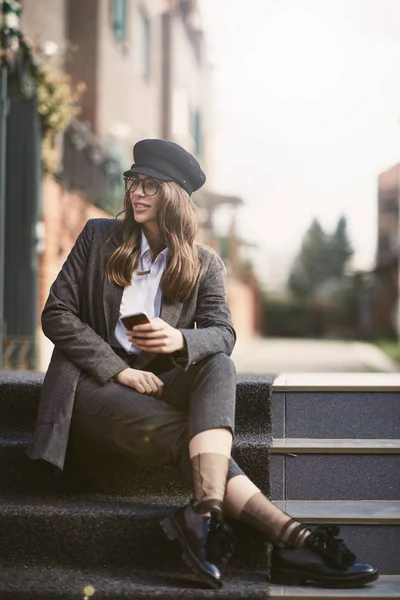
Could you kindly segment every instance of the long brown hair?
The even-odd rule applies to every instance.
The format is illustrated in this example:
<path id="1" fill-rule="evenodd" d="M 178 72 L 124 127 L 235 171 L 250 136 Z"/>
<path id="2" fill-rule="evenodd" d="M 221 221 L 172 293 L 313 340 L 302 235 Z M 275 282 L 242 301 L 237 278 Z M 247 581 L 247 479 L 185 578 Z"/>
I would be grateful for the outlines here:
<path id="1" fill-rule="evenodd" d="M 195 213 L 195 207 L 189 195 L 176 182 L 163 182 L 160 189 L 160 202 L 157 217 L 161 240 L 169 250 L 166 269 L 161 282 L 161 289 L 164 295 L 171 301 L 184 301 L 188 299 L 193 291 L 201 268 L 197 247 L 195 240 L 198 228 Z M 141 248 L 142 225 L 135 221 L 129 193 L 125 193 L 123 210 L 118 216 L 122 230 L 123 242 L 111 256 L 107 265 L 108 280 L 120 286 L 127 286 L 131 284 L 132 273 L 138 266 Z"/>

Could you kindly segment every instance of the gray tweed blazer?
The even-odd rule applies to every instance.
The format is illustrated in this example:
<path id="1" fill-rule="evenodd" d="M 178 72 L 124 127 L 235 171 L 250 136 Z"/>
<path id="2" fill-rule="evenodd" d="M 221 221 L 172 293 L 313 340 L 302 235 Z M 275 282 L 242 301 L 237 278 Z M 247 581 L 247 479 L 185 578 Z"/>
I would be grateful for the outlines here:
<path id="1" fill-rule="evenodd" d="M 35 431 L 27 449 L 28 456 L 32 459 L 43 459 L 63 470 L 76 388 L 82 371 L 87 372 L 104 385 L 119 372 L 126 368 L 126 364 L 110 347 L 119 313 L 119 309 L 124 288 L 109 282 L 106 276 L 106 266 L 108 259 L 122 240 L 119 222 L 114 219 L 91 219 L 85 226 L 51 288 L 42 316 L 42 325 L 44 333 L 55 345 L 51 361 L 44 380 Z M 182 331 L 187 345 L 187 359 L 182 369 L 219 351 L 231 355 L 235 342 L 235 335 L 225 294 L 222 262 L 213 252 L 205 247 L 199 246 L 199 254 L 203 269 L 194 291 L 189 301 L 169 303 L 165 297 L 162 301 L 161 316 L 166 322 Z M 155 357 L 154 353 L 142 352 L 134 368 L 144 369 Z M 170 369 L 177 363 L 171 355 Z"/>

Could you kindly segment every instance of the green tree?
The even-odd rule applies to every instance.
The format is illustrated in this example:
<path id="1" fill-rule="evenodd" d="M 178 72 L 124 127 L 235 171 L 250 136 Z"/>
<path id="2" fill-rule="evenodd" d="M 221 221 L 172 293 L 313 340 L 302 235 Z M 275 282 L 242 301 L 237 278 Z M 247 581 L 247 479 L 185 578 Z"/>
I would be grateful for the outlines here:
<path id="1" fill-rule="evenodd" d="M 347 229 L 347 220 L 343 215 L 339 220 L 333 234 L 330 238 L 328 253 L 329 269 L 329 276 L 331 277 L 342 278 L 345 274 L 345 269 L 349 259 L 353 256 L 354 252 L 353 248 L 348 236 Z"/>
<path id="2" fill-rule="evenodd" d="M 347 231 L 347 223 L 346 218 L 341 216 L 332 235 L 327 235 L 323 230 L 318 221 L 315 219 L 304 236 L 298 256 L 294 260 L 288 279 L 288 286 L 291 292 L 299 298 L 305 299 L 319 291 L 323 293 L 328 289 L 338 291 L 346 286 L 345 277 L 345 271 L 348 261 L 354 253 Z"/>
<path id="3" fill-rule="evenodd" d="M 323 283 L 328 277 L 328 267 L 327 254 L 329 243 L 327 237 L 318 221 L 314 219 L 303 239 L 300 251 L 294 262 L 289 275 L 288 284 L 290 290 L 297 296 L 301 298 L 307 297 L 313 294 L 321 283 Z"/>

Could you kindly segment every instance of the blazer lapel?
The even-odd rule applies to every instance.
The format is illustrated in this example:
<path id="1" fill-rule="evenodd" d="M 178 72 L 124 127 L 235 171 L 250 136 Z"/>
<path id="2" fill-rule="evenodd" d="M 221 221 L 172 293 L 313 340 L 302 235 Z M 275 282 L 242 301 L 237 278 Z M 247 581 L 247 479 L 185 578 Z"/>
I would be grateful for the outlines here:
<path id="1" fill-rule="evenodd" d="M 163 297 L 161 306 L 161 310 L 160 317 L 166 322 L 173 327 L 177 325 L 183 306 L 183 302 L 178 302 L 170 303 Z M 157 355 L 154 353 L 142 351 L 138 356 L 138 358 L 135 364 L 135 368 L 141 369 L 153 359 Z"/>
<path id="2" fill-rule="evenodd" d="M 109 342 L 111 345 L 113 337 L 119 314 L 119 310 L 122 298 L 124 288 L 108 281 L 106 273 L 104 277 L 103 296 L 103 303 L 105 319 Z"/>
<path id="3" fill-rule="evenodd" d="M 173 327 L 176 327 L 182 310 L 183 303 L 177 301 L 173 303 L 168 302 L 168 300 L 163 297 L 161 305 L 161 310 L 160 317 L 170 325 Z"/>
<path id="4" fill-rule="evenodd" d="M 104 268 L 103 299 L 103 305 L 107 331 L 108 335 L 109 343 L 112 343 L 113 338 L 116 325 L 119 314 L 119 310 L 122 298 L 124 288 L 108 281 L 107 275 Z M 105 265 L 108 261 L 108 260 L 114 251 L 122 242 L 122 237 L 119 229 L 115 228 L 111 238 L 107 244 Z"/>

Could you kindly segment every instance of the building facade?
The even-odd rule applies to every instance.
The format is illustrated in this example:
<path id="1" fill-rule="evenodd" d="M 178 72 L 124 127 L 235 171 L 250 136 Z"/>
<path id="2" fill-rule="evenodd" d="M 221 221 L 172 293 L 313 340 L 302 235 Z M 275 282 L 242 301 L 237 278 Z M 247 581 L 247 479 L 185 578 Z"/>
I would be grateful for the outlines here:
<path id="1" fill-rule="evenodd" d="M 131 159 L 132 147 L 136 141 L 148 137 L 160 137 L 177 141 L 194 153 L 206 166 L 208 145 L 205 140 L 210 131 L 205 132 L 209 107 L 209 92 L 206 88 L 209 77 L 202 34 L 196 23 L 197 8 L 193 1 L 172 2 L 157 0 L 67 0 L 67 36 L 71 47 L 65 67 L 75 83 L 82 81 L 87 85 L 87 93 L 83 96 L 81 119 L 89 121 L 93 131 L 101 141 L 114 151 L 126 165 Z"/>
<path id="2" fill-rule="evenodd" d="M 376 281 L 376 295 L 375 328 L 385 336 L 396 334 L 400 338 L 400 314 L 399 283 L 400 223 L 399 219 L 400 209 L 400 164 L 397 164 L 378 176 L 378 223 L 376 265 L 375 269 Z"/>
<path id="3" fill-rule="evenodd" d="M 199 160 L 207 174 L 207 185 L 194 196 L 200 224 L 199 241 L 218 247 L 213 227 L 213 216 L 216 208 L 222 204 L 231 206 L 233 213 L 242 200 L 214 194 L 212 186 L 211 70 L 207 59 L 197 2 L 191 0 L 28 0 L 23 3 L 22 30 L 33 43 L 38 53 L 56 74 L 68 74 L 73 84 L 84 83 L 86 90 L 80 102 L 81 112 L 64 135 L 62 164 L 56 178 L 46 178 L 43 187 L 42 221 L 44 236 L 40 257 L 39 313 L 43 307 L 50 286 L 88 218 L 117 213 L 122 203 L 122 171 L 132 163 L 132 147 L 138 140 L 149 137 L 158 137 L 175 141 L 191 151 Z M 257 281 L 242 270 L 230 254 L 227 258 L 227 292 L 239 336 L 247 337 L 259 330 L 259 291 Z M 38 367 L 45 370 L 51 353 L 51 344 L 44 338 L 38 325 L 39 353 Z"/>
<path id="4" fill-rule="evenodd" d="M 37 53 L 49 63 L 54 71 L 59 74 L 63 73 L 65 68 L 65 58 L 69 49 L 67 34 L 67 0 L 41 0 L 32 2 L 32 0 L 21 0 L 21 6 L 22 10 L 21 14 L 20 25 L 22 31 Z"/>

